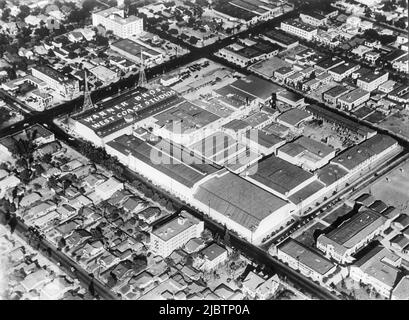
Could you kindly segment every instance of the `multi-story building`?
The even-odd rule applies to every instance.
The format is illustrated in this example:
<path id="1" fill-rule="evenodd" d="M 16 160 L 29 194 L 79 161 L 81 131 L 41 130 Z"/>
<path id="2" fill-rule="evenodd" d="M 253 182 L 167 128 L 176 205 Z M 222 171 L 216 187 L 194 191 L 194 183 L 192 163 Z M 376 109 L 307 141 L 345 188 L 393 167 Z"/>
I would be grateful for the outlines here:
<path id="1" fill-rule="evenodd" d="M 175 250 L 183 246 L 191 239 L 200 237 L 204 229 L 204 223 L 187 212 L 183 211 L 177 216 L 173 216 L 168 219 L 166 219 L 153 227 L 153 229 L 150 233 L 150 250 L 155 254 L 163 257 L 167 257 Z"/>
<path id="2" fill-rule="evenodd" d="M 54 69 L 48 66 L 34 66 L 31 70 L 33 76 L 45 82 L 49 88 L 53 89 L 56 93 L 60 95 L 64 98 L 72 99 L 76 95 L 79 93 L 79 81 L 70 75 L 65 75 Z"/>
<path id="3" fill-rule="evenodd" d="M 323 93 L 322 95 L 323 101 L 332 105 L 336 105 L 337 99 L 343 95 L 344 94 L 350 91 L 347 87 L 341 85 L 337 85 L 324 92 Z"/>
<path id="4" fill-rule="evenodd" d="M 303 22 L 291 19 L 280 23 L 282 24 L 281 25 L 281 29 L 286 32 L 293 34 L 301 38 L 303 38 L 309 41 L 310 41 L 314 38 L 313 37 L 317 35 L 317 28 Z"/>
<path id="5" fill-rule="evenodd" d="M 320 235 L 317 239 L 317 248 L 323 252 L 328 256 L 341 263 L 350 263 L 354 261 L 353 254 L 354 254 L 368 243 L 385 229 L 387 225 L 387 218 L 375 211 L 369 209 L 365 209 L 353 215 L 350 219 L 328 233 Z"/>
<path id="6" fill-rule="evenodd" d="M 371 92 L 377 89 L 380 85 L 388 80 L 389 74 L 387 71 L 379 72 L 380 71 L 377 71 L 373 72 L 368 72 L 361 76 L 357 81 L 357 86 L 369 92 Z"/>
<path id="7" fill-rule="evenodd" d="M 102 25 L 107 30 L 111 30 L 117 36 L 123 38 L 129 38 L 133 36 L 139 36 L 143 31 L 143 19 L 138 17 L 134 16 L 125 17 L 125 13 L 123 9 L 119 9 L 114 7 L 112 7 L 105 10 L 100 11 L 92 14 L 92 22 L 94 26 Z"/>
<path id="8" fill-rule="evenodd" d="M 212 270 L 227 260 L 227 250 L 216 243 L 212 243 L 212 244 L 200 251 L 200 255 L 203 256 L 203 262 L 201 265 L 199 269 L 205 271 L 210 271 Z"/>
<path id="9" fill-rule="evenodd" d="M 316 27 L 324 25 L 327 23 L 327 17 L 324 16 L 316 12 L 313 12 L 309 13 L 302 13 L 300 14 L 300 18 L 303 22 L 311 25 Z"/>
<path id="10" fill-rule="evenodd" d="M 350 277 L 356 281 L 372 286 L 374 289 L 384 297 L 389 299 L 401 272 L 399 268 L 403 259 L 381 246 L 377 246 L 371 250 L 360 259 L 350 266 Z"/>
<path id="11" fill-rule="evenodd" d="M 351 110 L 355 107 L 356 107 L 369 100 L 370 96 L 370 92 L 360 88 L 358 88 L 350 92 L 347 92 L 337 99 L 337 106 L 342 109 L 347 110 Z"/>
<path id="12" fill-rule="evenodd" d="M 317 252 L 305 246 L 292 238 L 290 238 L 277 247 L 277 258 L 286 263 L 292 268 L 300 271 L 304 275 L 316 281 L 323 282 L 333 274 L 336 269 L 336 265 L 329 260 L 322 256 Z"/>
<path id="13" fill-rule="evenodd" d="M 328 70 L 328 73 L 332 76 L 333 80 L 339 82 L 343 80 L 345 78 L 349 76 L 355 71 L 359 69 L 361 67 L 357 64 L 351 63 L 345 63 L 340 65 L 339 65 Z"/>

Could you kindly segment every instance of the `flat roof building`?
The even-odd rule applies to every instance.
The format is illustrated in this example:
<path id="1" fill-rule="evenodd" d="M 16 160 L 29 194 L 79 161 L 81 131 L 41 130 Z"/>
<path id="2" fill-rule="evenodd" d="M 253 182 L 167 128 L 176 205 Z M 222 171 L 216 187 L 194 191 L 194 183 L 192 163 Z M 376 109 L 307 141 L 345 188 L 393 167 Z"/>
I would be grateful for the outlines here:
<path id="1" fill-rule="evenodd" d="M 303 22 L 292 19 L 289 20 L 281 22 L 280 28 L 284 31 L 295 35 L 301 38 L 303 38 L 309 41 L 311 41 L 313 38 L 317 33 L 317 28 Z"/>
<path id="2" fill-rule="evenodd" d="M 372 249 L 350 267 L 350 274 L 351 278 L 358 282 L 361 282 L 371 286 L 384 297 L 390 299 L 392 291 L 399 279 L 400 275 L 400 267 L 402 259 L 385 248 L 380 245 Z"/>
<path id="3" fill-rule="evenodd" d="M 370 92 L 367 91 L 361 88 L 358 88 L 354 90 L 346 93 L 337 99 L 337 106 L 342 109 L 350 111 L 351 110 L 365 102 L 369 100 L 370 96 Z"/>
<path id="4" fill-rule="evenodd" d="M 296 127 L 300 126 L 303 122 L 307 121 L 312 120 L 313 116 L 304 110 L 300 109 L 291 109 L 283 113 L 277 118 L 277 122 L 289 127 Z"/>
<path id="5" fill-rule="evenodd" d="M 143 31 L 143 19 L 132 15 L 125 17 L 125 13 L 123 9 L 121 9 L 114 7 L 112 7 L 107 9 L 100 11 L 92 13 L 92 22 L 93 26 L 101 25 L 107 30 L 111 30 L 117 36 L 121 38 L 128 38 L 134 36 L 139 36 Z"/>
<path id="6" fill-rule="evenodd" d="M 160 185 L 164 188 L 184 199 L 190 199 L 194 189 L 201 180 L 221 169 L 221 167 L 212 163 L 196 154 L 191 154 L 191 150 L 166 140 L 143 141 L 135 136 L 129 135 L 123 135 L 111 141 L 106 144 L 106 151 L 110 154 L 117 157 L 121 162 L 131 169 Z"/>
<path id="7" fill-rule="evenodd" d="M 290 218 L 295 209 L 295 206 L 269 192 L 245 179 L 226 170 L 222 170 L 215 176 L 200 184 L 194 196 L 196 206 L 203 212 L 210 215 L 214 219 L 220 223 L 225 224 L 228 228 L 237 232 L 248 240 L 254 243 L 261 243 L 263 238 L 270 232 L 278 228 Z"/>
<path id="8" fill-rule="evenodd" d="M 377 71 L 373 72 L 371 71 L 364 74 L 360 77 L 358 78 L 357 82 L 357 86 L 369 92 L 371 92 L 375 90 L 382 84 L 388 80 L 389 74 L 387 71 Z"/>
<path id="9" fill-rule="evenodd" d="M 164 87 L 157 88 L 145 91 L 137 90 L 130 91 L 123 95 L 100 104 L 97 108 L 84 112 L 74 117 L 75 129 L 79 135 L 99 146 L 105 145 L 104 143 L 122 135 L 125 133 L 131 133 L 133 125 L 138 122 L 176 105 L 184 101 L 184 99 L 180 98 L 174 90 Z"/>
<path id="10" fill-rule="evenodd" d="M 329 277 L 336 269 L 336 265 L 316 251 L 305 246 L 299 242 L 291 238 L 290 238 L 277 247 L 277 258 L 289 264 L 292 268 L 300 271 L 304 275 L 316 281 L 323 282 L 324 278 Z"/>
<path id="11" fill-rule="evenodd" d="M 55 69 L 48 66 L 42 65 L 32 67 L 31 71 L 33 76 L 45 82 L 48 87 L 52 89 L 58 94 L 64 98 L 71 99 L 79 93 L 79 81 L 71 75 L 67 74 L 63 74 Z"/>
<path id="12" fill-rule="evenodd" d="M 253 183 L 266 190 L 284 199 L 298 191 L 316 179 L 314 175 L 306 171 L 301 168 L 273 155 L 262 160 L 249 169 L 246 178 Z"/>
<path id="13" fill-rule="evenodd" d="M 154 225 L 152 230 L 150 233 L 150 249 L 155 255 L 159 255 L 163 257 L 169 256 L 173 251 L 183 246 L 191 239 L 200 237 L 204 229 L 204 223 L 187 212 L 183 210 L 179 215 L 171 217 Z"/>
<path id="14" fill-rule="evenodd" d="M 386 135 L 378 134 L 344 151 L 331 160 L 331 163 L 337 165 L 345 170 L 349 172 L 357 172 L 365 166 L 386 155 L 398 147 L 398 142 L 394 139 Z"/>
<path id="15" fill-rule="evenodd" d="M 320 142 L 304 136 L 302 136 L 294 141 L 286 144 L 278 149 L 277 156 L 293 164 L 301 167 L 305 169 L 310 171 L 314 171 L 328 163 L 335 155 L 335 149 L 326 145 L 326 144 Z"/>
<path id="16" fill-rule="evenodd" d="M 350 263 L 354 261 L 353 255 L 360 249 L 381 232 L 386 226 L 387 218 L 380 214 L 372 210 L 364 210 L 355 214 L 348 220 L 328 233 L 320 235 L 317 239 L 317 248 L 340 263 Z"/>

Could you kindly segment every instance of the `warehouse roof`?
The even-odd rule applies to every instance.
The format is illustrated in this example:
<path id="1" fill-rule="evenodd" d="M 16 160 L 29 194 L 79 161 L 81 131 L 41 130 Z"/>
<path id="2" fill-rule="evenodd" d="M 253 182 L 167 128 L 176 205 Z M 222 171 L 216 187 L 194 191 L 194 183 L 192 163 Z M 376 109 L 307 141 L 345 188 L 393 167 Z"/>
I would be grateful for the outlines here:
<path id="1" fill-rule="evenodd" d="M 126 155 L 130 154 L 139 160 L 144 162 L 165 174 L 171 178 L 188 187 L 193 187 L 193 185 L 208 175 L 220 170 L 219 166 L 207 163 L 205 160 L 195 156 L 193 159 L 191 153 L 177 145 L 164 140 L 157 142 L 146 142 L 134 136 L 123 135 L 107 143 L 109 146 Z M 156 161 L 151 155 L 156 153 L 160 157 L 162 161 Z M 183 159 L 194 160 L 192 164 L 188 164 L 182 161 Z M 165 146 L 169 142 L 169 149 Z"/>
<path id="2" fill-rule="evenodd" d="M 75 120 L 96 132 L 97 136 L 104 137 L 127 126 L 129 126 L 136 122 L 179 104 L 183 99 L 178 97 L 174 90 L 164 87 L 160 87 L 144 92 L 139 90 L 135 90 L 103 103 L 98 107 L 82 113 L 74 118 Z"/>
<path id="3" fill-rule="evenodd" d="M 261 221 L 278 210 L 287 205 L 287 202 L 244 179 L 226 170 L 218 175 L 203 183 L 199 187 L 194 197 L 203 203 L 210 206 L 214 210 L 225 216 L 248 229 L 258 226 Z"/>
<path id="4" fill-rule="evenodd" d="M 307 152 L 312 154 L 320 159 L 325 157 L 332 153 L 334 150 L 333 148 L 323 143 L 304 136 L 301 137 L 292 142 L 286 144 L 279 149 L 280 151 L 285 153 L 292 157 L 302 156 Z"/>
<path id="5" fill-rule="evenodd" d="M 252 75 L 250 75 L 242 79 L 239 79 L 232 83 L 231 85 L 236 88 L 253 96 L 262 100 L 265 100 L 271 97 L 272 93 L 282 90 L 281 87 L 273 83 Z"/>
<path id="6" fill-rule="evenodd" d="M 255 165 L 257 169 L 256 172 L 248 177 L 250 178 L 281 194 L 286 194 L 304 182 L 312 178 L 312 174 L 292 164 L 273 155 L 262 160 Z M 250 167 L 249 171 L 252 171 Z"/>
<path id="7" fill-rule="evenodd" d="M 382 215 L 372 210 L 365 210 L 355 214 L 354 216 L 336 228 L 325 235 L 319 236 L 318 241 L 324 244 L 330 244 L 334 247 L 336 252 L 343 254 L 348 249 L 352 248 L 371 234 L 377 229 L 384 225 L 386 218 Z"/>
<path id="8" fill-rule="evenodd" d="M 348 149 L 347 149 L 333 159 L 331 163 L 341 166 L 350 172 L 352 170 L 362 163 L 375 156 L 379 154 L 393 145 L 398 143 L 397 141 L 386 135 L 378 134 Z"/>
<path id="9" fill-rule="evenodd" d="M 290 109 L 279 116 L 277 119 L 283 122 L 292 126 L 297 126 L 302 122 L 307 120 L 312 117 L 309 113 L 303 110 L 299 109 Z"/>

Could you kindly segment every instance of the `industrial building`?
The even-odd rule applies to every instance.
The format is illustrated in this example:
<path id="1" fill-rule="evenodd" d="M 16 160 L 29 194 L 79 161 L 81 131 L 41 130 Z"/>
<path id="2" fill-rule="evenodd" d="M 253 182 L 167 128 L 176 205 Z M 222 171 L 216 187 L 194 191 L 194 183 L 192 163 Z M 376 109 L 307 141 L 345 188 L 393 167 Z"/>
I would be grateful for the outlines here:
<path id="1" fill-rule="evenodd" d="M 387 218 L 375 211 L 367 209 L 365 209 L 353 215 L 350 219 L 328 233 L 320 235 L 317 239 L 317 248 L 327 255 L 340 263 L 350 263 L 354 261 L 353 255 L 387 227 Z"/>
<path id="2" fill-rule="evenodd" d="M 114 139 L 126 133 L 131 134 L 135 124 L 154 115 L 155 114 L 172 107 L 184 101 L 174 90 L 164 87 L 160 87 L 145 92 L 138 90 L 131 91 L 122 96 L 115 98 L 103 103 L 98 107 L 79 114 L 73 118 L 76 133 L 85 139 L 92 142 L 98 146 L 104 146 L 105 143 Z"/>
<path id="3" fill-rule="evenodd" d="M 163 53 L 158 51 L 153 48 L 149 47 L 145 44 L 141 43 L 140 41 L 128 39 L 122 39 L 117 41 L 110 44 L 110 48 L 117 53 L 133 62 L 140 64 L 142 64 L 141 57 L 145 66 L 149 67 L 162 62 L 164 58 Z"/>
<path id="4" fill-rule="evenodd" d="M 215 220 L 233 230 L 243 237 L 255 244 L 260 244 L 268 234 L 283 225 L 289 220 L 296 209 L 294 205 L 280 198 L 247 180 L 240 177 L 226 170 L 218 171 L 212 178 L 201 183 L 194 195 L 194 199 L 192 204 L 205 214 L 209 215 Z"/>
<path id="5" fill-rule="evenodd" d="M 38 66 L 32 67 L 31 71 L 33 76 L 45 82 L 47 86 L 52 89 L 58 94 L 67 99 L 71 99 L 79 93 L 79 81 L 70 75 L 63 74 L 49 66 L 43 66 Z"/>
<path id="6" fill-rule="evenodd" d="M 277 156 L 293 164 L 301 167 L 309 171 L 314 171 L 328 163 L 335 155 L 335 149 L 326 145 L 326 144 L 320 142 L 304 136 L 303 136 L 292 142 L 286 144 L 278 149 Z"/>

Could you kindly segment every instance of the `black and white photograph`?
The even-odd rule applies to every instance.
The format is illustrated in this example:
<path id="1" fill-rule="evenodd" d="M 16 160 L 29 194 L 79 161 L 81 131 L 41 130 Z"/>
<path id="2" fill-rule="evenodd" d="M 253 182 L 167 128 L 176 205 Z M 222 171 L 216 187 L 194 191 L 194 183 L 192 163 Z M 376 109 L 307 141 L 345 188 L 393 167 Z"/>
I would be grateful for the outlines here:
<path id="1" fill-rule="evenodd" d="M 145 312 L 161 319 L 207 318 L 258 319 L 276 305 L 297 309 L 297 304 L 323 300 L 409 300 L 409 103 L 408 0 L 0 0 L 0 300 L 6 303 L 25 300 L 74 300 L 80 305 L 88 301 L 130 301 L 133 312 Z"/>

